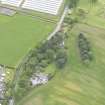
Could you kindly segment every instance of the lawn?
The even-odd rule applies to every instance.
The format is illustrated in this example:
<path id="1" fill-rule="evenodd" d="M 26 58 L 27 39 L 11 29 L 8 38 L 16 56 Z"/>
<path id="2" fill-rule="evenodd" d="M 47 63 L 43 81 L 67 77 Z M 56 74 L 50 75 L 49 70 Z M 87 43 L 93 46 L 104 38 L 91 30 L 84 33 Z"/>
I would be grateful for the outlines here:
<path id="1" fill-rule="evenodd" d="M 39 42 L 43 40 L 52 32 L 55 25 L 56 24 L 46 22 L 39 19 L 33 18 L 29 16 L 18 14 L 16 14 L 16 15 L 12 17 L 1 15 L 0 16 L 0 50 L 0 64 L 3 64 L 11 66 L 17 66 L 20 62 L 23 57 L 28 53 L 28 51 L 38 44 Z"/>
<path id="2" fill-rule="evenodd" d="M 60 70 L 59 70 L 54 78 L 47 84 L 38 88 L 33 89 L 32 92 L 30 92 L 28 96 L 27 96 L 19 103 L 16 105 L 105 105 L 105 88 L 104 90 L 105 84 L 105 58 L 104 60 L 105 54 L 105 30 L 100 29 L 89 26 L 83 24 L 79 24 L 75 26 L 69 34 L 69 38 L 67 42 L 68 50 L 68 63 L 65 68 L 66 69 Z M 77 46 L 77 36 L 79 32 L 84 32 L 86 36 L 91 43 L 94 58 L 92 62 L 90 62 L 89 66 L 83 65 L 80 59 Z M 52 70 L 55 69 L 52 65 Z M 51 71 L 51 66 L 50 69 Z"/>

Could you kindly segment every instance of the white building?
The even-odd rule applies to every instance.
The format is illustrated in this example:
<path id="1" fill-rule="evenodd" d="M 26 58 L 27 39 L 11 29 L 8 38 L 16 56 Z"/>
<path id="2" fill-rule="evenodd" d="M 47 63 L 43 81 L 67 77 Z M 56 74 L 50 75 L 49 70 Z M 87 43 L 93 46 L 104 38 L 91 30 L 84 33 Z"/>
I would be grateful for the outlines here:
<path id="1" fill-rule="evenodd" d="M 41 84 L 46 84 L 48 81 L 48 75 L 40 73 L 35 73 L 37 74 L 34 74 L 30 80 L 33 86 L 35 86 Z"/>
<path id="2" fill-rule="evenodd" d="M 11 98 L 9 101 L 9 105 L 14 105 L 14 100 Z"/>
<path id="3" fill-rule="evenodd" d="M 63 0 L 0 0 L 1 2 L 1 4 L 10 6 L 18 8 L 20 8 L 20 7 L 24 9 L 36 11 L 50 14 L 55 15 L 57 15 L 62 3 L 63 3 Z"/>
<path id="4" fill-rule="evenodd" d="M 18 7 L 19 7 L 23 0 L 1 0 L 1 3 L 7 5 Z"/>
<path id="5" fill-rule="evenodd" d="M 23 2 L 22 8 L 33 10 L 37 11 L 51 14 L 56 15 L 57 15 L 58 12 L 60 8 L 63 1 L 64 0 L 25 0 L 24 4 Z"/>

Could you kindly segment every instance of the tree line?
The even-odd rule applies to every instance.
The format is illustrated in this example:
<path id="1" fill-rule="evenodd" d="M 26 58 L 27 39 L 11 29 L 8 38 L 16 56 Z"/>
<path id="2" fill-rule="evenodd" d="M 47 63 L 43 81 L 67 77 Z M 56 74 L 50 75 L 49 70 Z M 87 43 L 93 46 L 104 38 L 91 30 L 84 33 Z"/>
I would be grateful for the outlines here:
<path id="1" fill-rule="evenodd" d="M 34 73 L 38 71 L 41 72 L 45 72 L 46 70 L 46 68 L 49 64 L 54 63 L 58 70 L 60 70 L 64 68 L 67 61 L 67 55 L 64 43 L 65 41 L 65 34 L 61 32 L 57 32 L 56 35 L 51 38 L 51 39 L 41 43 L 36 47 L 27 55 L 28 57 L 28 59 L 22 64 L 20 68 L 19 68 L 22 72 L 19 78 L 20 78 L 18 82 L 18 86 L 16 91 L 15 94 L 16 101 L 18 101 L 29 92 L 32 88 L 30 84 L 30 79 L 33 74 Z M 54 77 L 54 73 L 56 72 L 49 73 L 49 76 L 50 80 L 53 75 Z"/>

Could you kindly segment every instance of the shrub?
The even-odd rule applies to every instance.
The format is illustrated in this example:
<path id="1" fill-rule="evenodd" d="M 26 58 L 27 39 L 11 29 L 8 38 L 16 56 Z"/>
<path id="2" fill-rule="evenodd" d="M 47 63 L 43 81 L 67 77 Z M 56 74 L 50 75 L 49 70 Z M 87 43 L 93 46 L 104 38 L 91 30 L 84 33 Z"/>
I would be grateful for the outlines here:
<path id="1" fill-rule="evenodd" d="M 87 64 L 88 63 L 92 60 L 93 56 L 92 58 L 92 53 L 90 43 L 89 42 L 83 33 L 80 33 L 78 37 L 78 46 L 80 54 L 81 59 L 83 62 Z"/>

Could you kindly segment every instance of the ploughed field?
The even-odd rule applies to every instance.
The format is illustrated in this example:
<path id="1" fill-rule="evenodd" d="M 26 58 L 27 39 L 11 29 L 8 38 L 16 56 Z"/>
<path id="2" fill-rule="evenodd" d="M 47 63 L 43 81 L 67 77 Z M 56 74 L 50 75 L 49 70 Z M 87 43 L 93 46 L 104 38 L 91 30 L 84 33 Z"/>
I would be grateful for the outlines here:
<path id="1" fill-rule="evenodd" d="M 15 66 L 20 63 L 21 59 L 28 53 L 28 51 L 38 44 L 39 42 L 43 40 L 52 32 L 55 25 L 52 23 L 41 20 L 37 18 L 33 18 L 29 16 L 18 14 L 16 14 L 16 15 L 12 17 L 1 15 L 0 16 L 0 64 L 2 64 L 10 66 Z"/>

